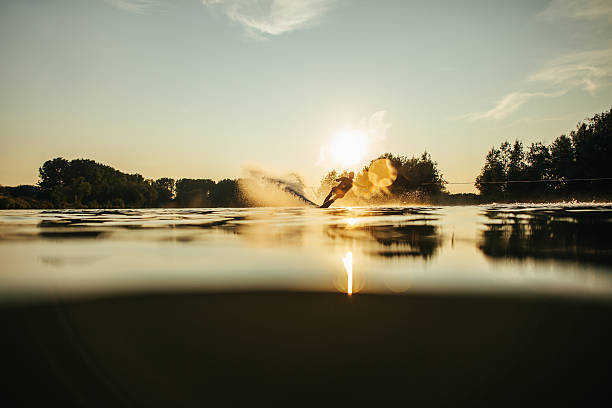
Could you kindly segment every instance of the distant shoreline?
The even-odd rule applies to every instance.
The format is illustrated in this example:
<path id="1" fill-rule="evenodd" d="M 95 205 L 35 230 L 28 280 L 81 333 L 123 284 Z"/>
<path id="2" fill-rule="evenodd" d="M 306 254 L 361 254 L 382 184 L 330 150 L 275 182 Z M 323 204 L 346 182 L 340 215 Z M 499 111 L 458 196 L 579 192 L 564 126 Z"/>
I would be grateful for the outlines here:
<path id="1" fill-rule="evenodd" d="M 498 149 L 494 147 L 486 154 L 484 165 L 474 184 L 480 193 L 450 193 L 446 191 L 446 182 L 436 163 L 426 151 L 416 158 L 386 153 L 374 159 L 355 175 L 353 186 L 338 204 L 348 206 L 399 204 L 404 205 L 467 205 L 527 202 L 543 203 L 560 202 L 596 202 L 612 200 L 612 170 L 608 154 L 612 151 L 612 108 L 579 124 L 575 131 L 560 136 L 548 146 L 541 143 L 532 143 L 526 151 L 518 139 L 512 145 L 505 140 Z M 39 169 L 39 185 L 24 185 L 12 187 L 0 187 L 0 209 L 169 208 L 242 208 L 276 206 L 291 206 L 306 199 L 304 183 L 299 175 L 293 174 L 283 178 L 254 173 L 251 178 L 214 181 L 210 179 L 175 179 L 170 178 L 146 179 L 140 174 L 128 174 L 90 159 L 65 160 L 62 156 L 46 161 Z M 332 170 L 322 179 L 319 188 L 309 194 L 319 201 L 349 172 Z"/>
<path id="2" fill-rule="evenodd" d="M 367 205 L 344 204 L 340 202 L 329 208 L 356 207 L 363 207 L 368 206 L 372 207 L 389 206 L 447 206 L 451 207 L 456 206 L 491 205 L 540 205 L 544 204 L 553 205 L 612 205 L 612 198 L 608 198 L 577 200 L 544 200 L 500 201 L 481 199 L 475 193 L 476 199 L 466 199 L 449 194 L 444 200 L 436 201 L 375 203 Z M 267 206 L 263 205 L 257 206 L 228 207 L 220 206 L 211 206 L 205 207 L 201 206 L 183 207 L 172 205 L 165 206 L 145 207 L 87 207 L 83 206 L 77 207 L 62 207 L 28 206 L 8 208 L 0 208 L 0 211 L 5 210 L 24 210 L 28 209 L 37 210 L 111 210 L 134 209 L 182 209 L 205 208 L 233 208 L 237 209 L 260 208 L 282 208 L 288 206 Z M 313 208 L 309 206 L 304 205 L 305 208 Z"/>

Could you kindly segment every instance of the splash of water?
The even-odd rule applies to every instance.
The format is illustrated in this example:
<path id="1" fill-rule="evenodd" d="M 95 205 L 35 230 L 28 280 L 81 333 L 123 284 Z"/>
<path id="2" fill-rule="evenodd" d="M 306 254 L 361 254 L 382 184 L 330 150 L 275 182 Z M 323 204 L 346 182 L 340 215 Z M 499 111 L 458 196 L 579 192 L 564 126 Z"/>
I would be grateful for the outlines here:
<path id="1" fill-rule="evenodd" d="M 304 184 L 301 178 L 296 173 L 283 178 L 269 175 L 259 170 L 250 169 L 248 171 L 250 176 L 249 183 L 242 186 L 248 195 L 257 201 L 262 201 L 269 205 L 282 205 L 293 204 L 287 201 L 287 197 L 296 199 L 301 202 L 313 206 L 319 206 L 307 197 L 304 191 Z M 278 195 L 279 192 L 287 194 Z"/>

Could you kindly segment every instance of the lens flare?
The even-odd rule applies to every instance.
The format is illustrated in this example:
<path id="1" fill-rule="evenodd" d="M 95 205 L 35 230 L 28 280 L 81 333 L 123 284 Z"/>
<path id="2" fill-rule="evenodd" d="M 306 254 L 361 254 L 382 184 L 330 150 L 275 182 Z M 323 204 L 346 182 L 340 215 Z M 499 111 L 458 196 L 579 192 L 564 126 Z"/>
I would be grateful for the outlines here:
<path id="1" fill-rule="evenodd" d="M 397 176 L 397 171 L 389 159 L 376 159 L 370 166 L 368 174 L 369 179 L 371 183 L 375 186 L 380 188 L 389 187 L 396 180 Z"/>
<path id="2" fill-rule="evenodd" d="M 346 270 L 347 272 L 347 293 L 348 295 L 352 295 L 353 291 L 353 279 L 352 262 L 353 264 L 352 257 L 352 252 L 348 251 L 346 254 L 342 259 Z"/>

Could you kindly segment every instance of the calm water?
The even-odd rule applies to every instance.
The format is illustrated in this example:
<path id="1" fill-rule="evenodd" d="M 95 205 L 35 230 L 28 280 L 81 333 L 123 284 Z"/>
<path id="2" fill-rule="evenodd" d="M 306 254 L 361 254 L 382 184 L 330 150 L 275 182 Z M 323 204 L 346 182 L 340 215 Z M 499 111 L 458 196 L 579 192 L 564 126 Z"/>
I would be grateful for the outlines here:
<path id="1" fill-rule="evenodd" d="M 316 209 L 310 208 L 190 209 L 0 211 L 0 295 L 3 301 L 157 290 L 283 290 L 385 293 L 420 292 L 482 292 L 612 298 L 612 205 L 538 206 L 394 207 Z"/>

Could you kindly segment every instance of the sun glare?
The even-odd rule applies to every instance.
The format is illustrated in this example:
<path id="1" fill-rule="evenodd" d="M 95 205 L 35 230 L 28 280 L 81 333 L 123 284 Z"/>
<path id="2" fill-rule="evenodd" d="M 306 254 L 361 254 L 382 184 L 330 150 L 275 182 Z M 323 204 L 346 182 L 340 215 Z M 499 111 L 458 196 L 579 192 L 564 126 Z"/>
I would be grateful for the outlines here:
<path id="1" fill-rule="evenodd" d="M 360 163 L 364 158 L 366 154 L 367 142 L 367 138 L 365 134 L 357 130 L 351 130 L 344 130 L 336 135 L 330 147 L 330 151 L 333 162 L 341 165 L 347 167 Z"/>
<path id="2" fill-rule="evenodd" d="M 352 271 L 353 261 L 352 252 L 348 251 L 346 254 L 342 259 L 346 270 L 347 272 L 347 293 L 348 295 L 352 295 L 353 291 L 353 269 Z"/>

